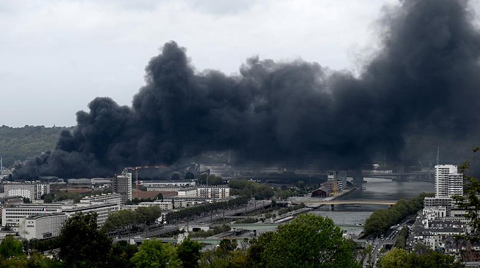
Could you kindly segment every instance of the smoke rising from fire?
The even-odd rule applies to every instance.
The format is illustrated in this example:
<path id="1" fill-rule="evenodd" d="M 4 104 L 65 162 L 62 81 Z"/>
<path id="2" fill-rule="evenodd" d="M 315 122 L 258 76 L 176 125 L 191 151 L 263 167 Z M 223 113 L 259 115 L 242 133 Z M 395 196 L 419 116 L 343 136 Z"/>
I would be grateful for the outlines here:
<path id="1" fill-rule="evenodd" d="M 233 150 L 240 161 L 259 163 L 320 163 L 324 166 L 341 164 L 343 168 L 354 168 L 370 161 L 375 155 L 387 152 L 391 160 L 400 159 L 405 148 L 409 148 L 412 155 L 421 154 L 424 147 L 411 144 L 451 144 L 444 147 L 460 155 L 468 147 L 475 145 L 474 136 L 479 133 L 478 106 L 480 94 L 480 33 L 473 22 L 473 15 L 466 0 L 405 0 L 397 7 L 386 8 L 381 19 L 381 48 L 363 68 L 359 76 L 343 71 L 333 71 L 319 64 L 305 61 L 277 62 L 268 59 L 250 58 L 241 66 L 239 74 L 230 76 L 214 70 L 196 71 L 183 48 L 173 41 L 165 44 L 159 55 L 151 59 L 146 68 L 146 83 L 133 98 L 132 107 L 120 106 L 110 98 L 96 98 L 90 103 L 88 112 L 77 112 L 77 125 L 73 132 L 65 131 L 61 134 L 55 150 L 36 157 L 17 169 L 15 177 L 31 178 L 41 175 L 55 175 L 63 177 L 86 177 L 111 175 L 126 166 L 154 164 L 172 164 L 186 155 L 194 155 L 207 151 Z"/>

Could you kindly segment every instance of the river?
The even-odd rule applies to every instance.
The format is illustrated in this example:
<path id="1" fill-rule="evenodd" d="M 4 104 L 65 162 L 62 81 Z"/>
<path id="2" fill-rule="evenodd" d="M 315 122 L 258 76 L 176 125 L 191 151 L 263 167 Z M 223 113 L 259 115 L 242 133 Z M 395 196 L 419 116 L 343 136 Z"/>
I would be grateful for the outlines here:
<path id="1" fill-rule="evenodd" d="M 372 178 L 365 178 L 366 183 L 361 185 L 358 189 L 344 196 L 338 198 L 338 200 L 399 200 L 405 198 L 412 198 L 423 192 L 435 192 L 434 183 L 415 181 L 399 182 L 386 179 Z M 346 227 L 354 225 L 357 223 L 364 223 L 367 218 L 376 210 L 386 208 L 386 206 L 372 205 L 336 205 L 334 211 L 330 211 L 330 206 L 324 206 L 312 212 L 313 214 L 325 216 L 331 218 L 335 223 L 337 225 Z"/>

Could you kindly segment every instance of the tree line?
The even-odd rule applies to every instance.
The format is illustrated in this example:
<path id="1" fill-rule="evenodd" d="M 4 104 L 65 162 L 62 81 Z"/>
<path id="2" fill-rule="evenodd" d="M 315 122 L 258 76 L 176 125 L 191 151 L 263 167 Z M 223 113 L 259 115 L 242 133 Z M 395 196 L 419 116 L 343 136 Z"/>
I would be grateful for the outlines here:
<path id="1" fill-rule="evenodd" d="M 392 226 L 400 222 L 408 216 L 416 213 L 423 208 L 424 197 L 432 196 L 432 194 L 423 193 L 418 196 L 414 198 L 408 199 L 404 199 L 400 200 L 394 205 L 388 208 L 389 209 L 377 210 L 372 213 L 370 217 L 366 220 L 364 228 L 364 236 L 377 236 L 386 232 Z"/>
<path id="2" fill-rule="evenodd" d="M 194 219 L 195 217 L 199 217 L 208 215 L 208 213 L 214 213 L 212 212 L 224 209 L 232 209 L 235 207 L 241 206 L 247 204 L 249 199 L 245 197 L 238 197 L 231 200 L 211 203 L 199 205 L 182 209 L 178 211 L 174 211 L 170 212 L 166 215 L 166 220 L 169 224 L 174 223 L 180 222 L 184 220 Z"/>
<path id="3" fill-rule="evenodd" d="M 231 189 L 231 195 L 235 195 L 250 198 L 254 198 L 258 200 L 266 200 L 272 198 L 275 194 L 274 190 L 270 186 L 252 181 L 246 180 L 232 180 L 227 184 Z"/>
<path id="4" fill-rule="evenodd" d="M 139 207 L 134 210 L 125 209 L 110 214 L 102 228 L 107 232 L 111 232 L 115 231 L 131 229 L 133 227 L 137 225 L 144 225 L 142 224 L 151 225 L 161 216 L 162 212 L 159 206 L 150 206 L 148 207 Z"/>
<path id="5" fill-rule="evenodd" d="M 405 249 L 407 240 L 409 234 L 409 230 L 407 227 L 403 227 L 399 233 L 396 241 L 394 247 L 399 248 Z"/>
<path id="6" fill-rule="evenodd" d="M 4 125 L 0 127 L 0 152 L 2 152 L 3 164 L 6 167 L 13 167 L 15 161 L 23 161 L 42 152 L 54 149 L 61 131 L 69 128 L 61 127 L 27 126 L 15 128 Z"/>

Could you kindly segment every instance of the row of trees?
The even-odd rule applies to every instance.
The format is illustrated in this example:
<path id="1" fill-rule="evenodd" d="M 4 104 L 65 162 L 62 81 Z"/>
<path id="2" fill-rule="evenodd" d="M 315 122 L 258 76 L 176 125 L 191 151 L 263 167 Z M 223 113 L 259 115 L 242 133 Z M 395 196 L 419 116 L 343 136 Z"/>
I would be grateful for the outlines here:
<path id="1" fill-rule="evenodd" d="M 140 207 L 133 211 L 127 209 L 112 213 L 108 217 L 103 227 L 105 231 L 109 232 L 121 230 L 128 229 L 136 225 L 141 225 L 143 224 L 150 225 L 161 216 L 162 212 L 159 206 L 150 206 L 148 207 Z"/>
<path id="2" fill-rule="evenodd" d="M 195 217 L 205 216 L 209 213 L 223 209 L 231 209 L 237 206 L 244 205 L 248 203 L 248 198 L 244 197 L 239 197 L 235 199 L 222 202 L 218 202 L 201 205 L 191 207 L 187 208 L 177 211 L 168 213 L 166 216 L 166 220 L 168 223 L 172 223 L 194 218 Z"/>
<path id="3" fill-rule="evenodd" d="M 250 198 L 254 198 L 258 200 L 264 200 L 269 199 L 273 197 L 275 193 L 273 189 L 269 186 L 264 184 L 260 184 L 256 182 L 247 180 L 231 180 L 228 185 L 231 189 L 231 194 L 245 197 Z"/>
<path id="4" fill-rule="evenodd" d="M 405 249 L 408 236 L 409 232 L 409 231 L 407 227 L 403 227 L 399 233 L 396 241 L 394 246 L 397 248 L 400 248 Z"/>
<path id="5" fill-rule="evenodd" d="M 214 175 L 214 174 L 208 176 L 208 180 L 206 174 L 202 174 L 198 179 L 198 184 L 203 185 L 219 185 L 226 184 L 224 179 L 222 177 Z"/>
<path id="6" fill-rule="evenodd" d="M 58 192 L 54 193 L 51 193 L 45 194 L 41 196 L 41 199 L 44 200 L 44 203 L 51 203 L 59 201 L 69 200 L 73 200 L 75 204 L 76 203 L 79 203 L 81 199 L 82 199 L 84 195 L 74 192 Z"/>
<path id="7" fill-rule="evenodd" d="M 366 220 L 364 228 L 364 234 L 367 236 L 376 236 L 385 233 L 392 226 L 400 222 L 408 216 L 416 213 L 423 208 L 423 202 L 424 198 L 432 195 L 430 194 L 423 193 L 418 196 L 407 200 L 403 199 L 399 201 L 394 205 L 388 208 L 389 209 L 377 210 L 372 213 L 370 217 Z"/>
<path id="8" fill-rule="evenodd" d="M 126 205 L 137 205 L 142 202 L 153 202 L 157 200 L 159 200 L 163 201 L 163 197 L 164 198 L 162 193 L 160 193 L 154 198 L 134 198 L 130 201 L 129 199 L 126 203 Z"/>

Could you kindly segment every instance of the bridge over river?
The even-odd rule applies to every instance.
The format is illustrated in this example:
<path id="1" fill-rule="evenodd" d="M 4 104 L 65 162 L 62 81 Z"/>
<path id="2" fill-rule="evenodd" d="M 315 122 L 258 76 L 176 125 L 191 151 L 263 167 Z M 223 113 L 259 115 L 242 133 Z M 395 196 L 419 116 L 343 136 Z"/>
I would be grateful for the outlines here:
<path id="1" fill-rule="evenodd" d="M 303 197 L 293 202 L 295 203 L 304 203 L 307 207 L 316 208 L 326 205 L 330 206 L 331 210 L 334 210 L 335 205 L 378 205 L 393 206 L 398 202 L 395 200 L 379 200 L 375 199 L 369 200 L 348 200 L 326 199 L 322 199 L 311 197 Z"/>
<path id="2" fill-rule="evenodd" d="M 390 206 L 394 205 L 398 201 L 390 200 L 332 200 L 328 201 L 318 200 L 311 199 L 313 200 L 304 201 L 307 203 L 311 203 L 323 205 L 386 205 Z"/>

